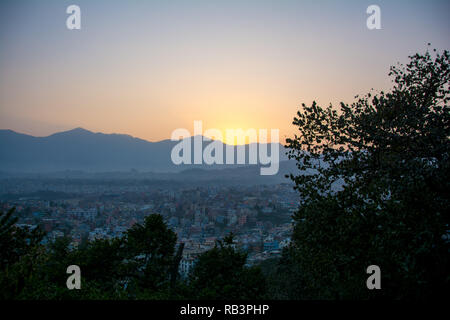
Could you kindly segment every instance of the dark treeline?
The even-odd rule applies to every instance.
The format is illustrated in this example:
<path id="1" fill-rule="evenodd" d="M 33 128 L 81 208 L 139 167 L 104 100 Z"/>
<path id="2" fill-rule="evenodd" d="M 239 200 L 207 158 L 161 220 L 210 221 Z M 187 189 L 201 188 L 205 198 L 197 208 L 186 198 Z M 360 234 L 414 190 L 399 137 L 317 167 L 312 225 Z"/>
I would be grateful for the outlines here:
<path id="1" fill-rule="evenodd" d="M 219 241 L 214 248 L 200 255 L 188 279 L 179 279 L 178 268 L 183 246 L 176 247 L 176 236 L 164 223 L 160 215 L 149 215 L 142 225 L 136 224 L 120 239 L 85 242 L 76 250 L 68 250 L 68 239 L 60 239 L 46 247 L 40 245 L 43 235 L 39 228 L 29 230 L 16 227 L 13 212 L 3 213 L 0 218 L 0 276 L 1 298 L 6 299 L 432 299 L 448 297 L 450 261 L 449 198 L 450 149 L 449 78 L 449 52 L 440 54 L 435 51 L 411 56 L 408 64 L 391 67 L 393 86 L 389 92 L 372 92 L 349 104 L 341 103 L 340 108 L 322 108 L 314 102 L 310 107 L 303 105 L 293 122 L 299 133 L 286 141 L 290 159 L 295 159 L 298 169 L 311 174 L 290 176 L 299 192 L 299 208 L 294 217 L 295 222 L 291 245 L 284 250 L 281 259 L 265 261 L 260 267 L 246 267 L 246 253 L 234 248 L 231 236 Z M 66 289 L 66 267 L 75 264 L 82 269 L 82 290 Z M 369 265 L 378 265 L 381 271 L 381 290 L 368 290 L 366 269 Z"/>
<path id="2" fill-rule="evenodd" d="M 32 230 L 14 227 L 15 220 L 12 216 L 13 209 L 2 216 L 0 255 L 2 271 L 0 277 L 1 299 L 193 299 L 233 299 L 266 298 L 266 289 L 265 280 L 259 268 L 245 267 L 247 254 L 234 248 L 232 235 L 218 242 L 214 248 L 200 255 L 196 264 L 188 279 L 180 279 L 178 269 L 183 247 L 176 245 L 176 234 L 168 228 L 160 214 L 153 214 L 146 217 L 143 224 L 137 224 L 130 228 L 123 237 L 107 240 L 84 241 L 77 249 L 69 250 L 70 238 L 59 238 L 46 247 L 40 244 L 44 234 L 37 228 Z M 79 265 L 81 270 L 81 290 L 68 290 L 66 283 L 69 275 L 66 271 L 69 265 Z"/>

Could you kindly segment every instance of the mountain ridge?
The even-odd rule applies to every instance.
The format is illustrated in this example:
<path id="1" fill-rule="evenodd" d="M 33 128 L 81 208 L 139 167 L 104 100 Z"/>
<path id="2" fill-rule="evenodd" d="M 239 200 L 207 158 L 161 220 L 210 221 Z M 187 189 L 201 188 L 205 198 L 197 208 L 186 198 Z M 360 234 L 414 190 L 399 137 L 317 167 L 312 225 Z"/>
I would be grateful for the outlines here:
<path id="1" fill-rule="evenodd" d="M 43 137 L 38 137 L 22 133 L 9 129 L 0 129 L 0 166 L 4 172 L 18 171 L 27 172 L 43 172 L 73 170 L 79 170 L 91 172 L 108 171 L 119 171 L 135 169 L 156 172 L 178 172 L 191 168 L 203 168 L 207 169 L 236 167 L 241 165 L 179 165 L 174 165 L 170 157 L 172 148 L 180 142 L 167 139 L 155 142 L 150 141 L 125 134 L 93 132 L 84 128 L 78 127 L 70 130 L 59 132 Z M 279 143 L 279 161 L 287 160 L 283 146 Z M 249 144 L 244 145 L 246 152 L 246 162 L 247 164 Z M 225 147 L 230 146 L 220 141 L 225 155 Z M 203 141 L 203 148 L 213 141 Z M 193 136 L 184 139 L 190 139 L 193 151 Z M 237 147 L 233 145 L 235 158 Z M 269 150 L 272 144 L 268 143 Z M 257 143 L 258 149 L 261 144 Z"/>

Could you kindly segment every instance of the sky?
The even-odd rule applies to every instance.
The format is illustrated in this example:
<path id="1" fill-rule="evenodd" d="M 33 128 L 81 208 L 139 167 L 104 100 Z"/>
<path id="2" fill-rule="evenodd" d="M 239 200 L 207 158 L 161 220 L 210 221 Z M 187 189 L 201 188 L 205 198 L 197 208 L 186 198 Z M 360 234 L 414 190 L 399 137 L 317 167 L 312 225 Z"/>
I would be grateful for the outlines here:
<path id="1" fill-rule="evenodd" d="M 314 100 L 324 106 L 342 101 L 352 103 L 355 95 L 368 93 L 370 89 L 385 90 L 392 86 L 388 74 L 390 65 L 407 61 L 408 55 L 425 51 L 429 42 L 438 50 L 450 49 L 449 23 L 450 1 L 379 0 L 313 1 L 183 0 L 146 1 L 142 0 L 73 0 L 9 1 L 1 0 L 0 5 L 0 129 L 8 129 L 37 136 L 46 136 L 53 133 L 80 127 L 96 132 L 128 134 L 151 141 L 167 140 L 176 128 L 185 128 L 193 133 L 194 120 L 202 120 L 204 129 L 280 129 L 280 140 L 295 133 L 292 120 L 302 103 L 309 104 Z M 69 30 L 66 26 L 66 8 L 74 3 L 81 8 L 81 30 Z M 369 30 L 366 25 L 368 5 L 377 4 L 381 10 L 381 30 Z"/>

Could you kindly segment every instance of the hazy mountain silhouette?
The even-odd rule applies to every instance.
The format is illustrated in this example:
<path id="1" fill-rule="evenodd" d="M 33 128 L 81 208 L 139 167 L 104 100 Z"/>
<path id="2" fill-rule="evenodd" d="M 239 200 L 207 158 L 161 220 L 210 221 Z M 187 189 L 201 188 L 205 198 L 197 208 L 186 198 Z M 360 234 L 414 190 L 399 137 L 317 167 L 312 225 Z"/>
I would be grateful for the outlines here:
<path id="1" fill-rule="evenodd" d="M 95 133 L 81 128 L 77 128 L 72 130 L 53 134 L 46 137 L 36 137 L 15 132 L 11 130 L 0 130 L 0 162 L 1 172 L 51 172 L 69 170 L 80 170 L 90 172 L 123 171 L 135 169 L 141 171 L 149 171 L 158 173 L 165 172 L 179 172 L 187 169 L 196 168 L 205 169 L 232 168 L 238 165 L 174 165 L 171 160 L 171 150 L 178 141 L 165 140 L 157 142 L 151 142 L 123 134 L 113 134 Z M 284 147 L 280 145 L 280 161 L 287 160 Z M 209 142 L 203 141 L 203 149 L 207 146 Z M 248 159 L 248 145 L 246 145 L 246 159 Z M 191 146 L 193 151 L 193 138 L 186 138 L 191 140 Z M 225 144 L 222 144 L 225 156 Z"/>

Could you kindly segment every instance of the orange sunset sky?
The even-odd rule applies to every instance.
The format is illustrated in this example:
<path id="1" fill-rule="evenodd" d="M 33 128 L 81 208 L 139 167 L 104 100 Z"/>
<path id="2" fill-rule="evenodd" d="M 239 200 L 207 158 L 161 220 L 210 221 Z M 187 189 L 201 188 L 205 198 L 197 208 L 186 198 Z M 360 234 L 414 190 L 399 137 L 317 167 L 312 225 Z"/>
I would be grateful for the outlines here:
<path id="1" fill-rule="evenodd" d="M 391 85 L 387 75 L 390 66 L 398 61 L 405 62 L 408 55 L 425 51 L 428 43 L 440 50 L 449 48 L 449 4 L 445 1 L 378 1 L 382 14 L 382 30 L 368 30 L 366 26 L 366 7 L 372 3 L 365 1 L 98 1 L 76 1 L 81 9 L 81 30 L 68 30 L 65 24 L 67 7 L 73 1 L 1 1 L 0 9 L 0 128 L 40 136 L 77 127 L 103 133 L 124 133 L 151 141 L 168 139 L 175 128 L 186 128 L 193 132 L 193 120 L 202 120 L 204 129 L 251 128 L 279 128 L 281 140 L 293 132 L 292 119 L 302 102 L 309 104 L 314 100 L 324 105 L 341 101 L 352 102 L 355 95 L 367 93 L 371 88 L 386 89 Z"/>

